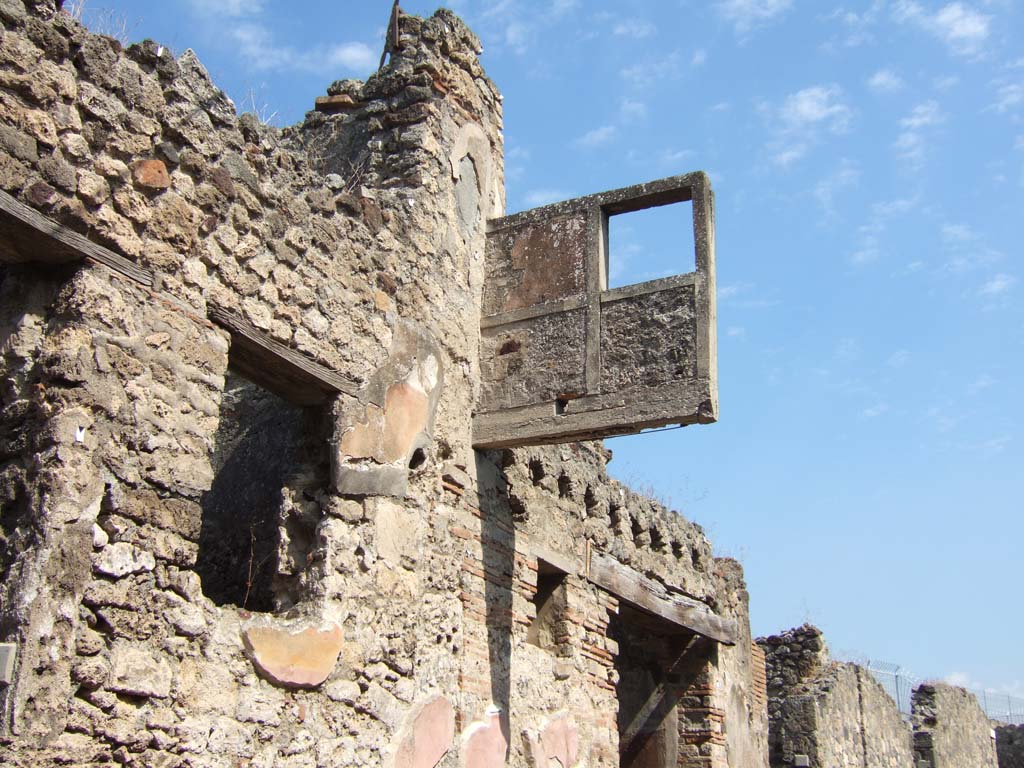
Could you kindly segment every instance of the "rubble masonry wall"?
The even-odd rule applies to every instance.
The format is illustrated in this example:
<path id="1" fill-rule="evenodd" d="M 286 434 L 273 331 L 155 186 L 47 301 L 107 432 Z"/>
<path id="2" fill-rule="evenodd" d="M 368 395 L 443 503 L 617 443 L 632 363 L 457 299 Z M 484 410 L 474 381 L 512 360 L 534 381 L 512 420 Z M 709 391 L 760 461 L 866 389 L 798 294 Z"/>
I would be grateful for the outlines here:
<path id="1" fill-rule="evenodd" d="M 471 417 L 480 387 L 478 344 L 485 221 L 504 212 L 500 96 L 479 67 L 477 38 L 448 11 L 426 20 L 403 17 L 402 50 L 368 82 L 341 81 L 329 89 L 340 109 L 279 132 L 235 111 L 190 50 L 177 56 L 152 41 L 129 47 L 90 32 L 45 0 L 0 2 L 0 190 L 130 259 L 155 277 L 148 287 L 94 264 L 45 265 L 26 252 L 0 266 L 0 521 L 0 640 L 19 647 L 15 683 L 0 689 L 2 763 L 19 765 L 132 763 L 145 766 L 488 765 L 507 756 L 509 765 L 617 765 L 615 640 L 607 630 L 620 606 L 581 576 L 591 546 L 740 622 L 742 642 L 708 652 L 679 726 L 688 766 L 762 765 L 764 738 L 742 576 L 736 564 L 714 558 L 701 528 L 608 479 L 605 450 L 597 444 L 486 453 L 472 451 Z M 216 493 L 225 472 L 273 451 L 247 420 L 239 400 L 260 404 L 261 424 L 321 425 L 320 450 L 295 447 L 267 514 L 233 527 L 243 550 L 223 573 L 244 579 L 232 590 L 212 591 L 203 564 L 221 559 L 205 548 L 230 529 L 232 492 Z M 352 381 L 352 391 L 320 405 L 282 405 L 234 375 L 231 335 L 208 319 L 213 308 L 234 313 L 268 337 Z M 531 642 L 540 564 L 555 558 L 567 570 L 553 648 Z M 573 755 L 548 753 L 555 744 L 575 745 Z"/>

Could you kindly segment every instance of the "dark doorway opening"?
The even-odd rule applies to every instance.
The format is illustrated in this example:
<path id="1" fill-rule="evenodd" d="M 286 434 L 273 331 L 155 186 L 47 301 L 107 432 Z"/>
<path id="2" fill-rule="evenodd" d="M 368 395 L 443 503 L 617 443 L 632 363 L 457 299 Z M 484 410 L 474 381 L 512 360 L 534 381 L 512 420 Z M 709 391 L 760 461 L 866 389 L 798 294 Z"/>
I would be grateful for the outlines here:
<path id="1" fill-rule="evenodd" d="M 222 399 L 219 424 L 211 457 L 214 473 L 213 484 L 202 500 L 203 513 L 196 566 L 204 593 L 217 605 L 233 605 L 253 611 L 285 611 L 299 599 L 299 583 L 305 560 L 314 545 L 316 525 L 320 516 L 317 498 L 327 482 L 329 472 L 325 423 L 319 409 L 294 405 L 236 373 L 229 370 Z"/>
<path id="2" fill-rule="evenodd" d="M 609 632 L 620 648 L 616 658 L 618 711 L 617 716 L 621 768 L 672 768 L 704 765 L 699 759 L 692 761 L 680 734 L 687 730 L 685 713 L 681 712 L 684 699 L 697 682 L 700 672 L 706 669 L 707 646 L 698 635 L 623 602 L 609 626 Z"/>

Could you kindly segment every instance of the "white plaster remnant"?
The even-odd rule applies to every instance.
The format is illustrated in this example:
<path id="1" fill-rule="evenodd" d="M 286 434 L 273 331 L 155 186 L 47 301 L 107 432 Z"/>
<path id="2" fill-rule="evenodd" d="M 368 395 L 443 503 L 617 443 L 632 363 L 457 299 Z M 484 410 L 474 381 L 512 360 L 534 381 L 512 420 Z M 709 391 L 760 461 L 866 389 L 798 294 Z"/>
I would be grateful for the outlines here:
<path id="1" fill-rule="evenodd" d="M 106 546 L 94 556 L 93 567 L 95 571 L 109 576 L 120 577 L 130 574 L 153 571 L 156 564 L 152 553 L 125 542 L 117 542 Z M 94 544 L 96 539 L 94 532 Z"/>

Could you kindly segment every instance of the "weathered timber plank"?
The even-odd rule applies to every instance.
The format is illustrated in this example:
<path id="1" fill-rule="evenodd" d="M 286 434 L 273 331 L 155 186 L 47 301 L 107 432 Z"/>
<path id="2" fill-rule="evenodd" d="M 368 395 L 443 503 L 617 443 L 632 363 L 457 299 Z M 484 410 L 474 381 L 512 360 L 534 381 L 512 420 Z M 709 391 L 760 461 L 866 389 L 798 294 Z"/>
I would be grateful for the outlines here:
<path id="1" fill-rule="evenodd" d="M 661 585 L 605 554 L 591 550 L 587 567 L 587 579 L 622 600 L 677 625 L 727 645 L 736 645 L 739 629 L 735 621 L 718 616 L 700 602 L 671 594 Z"/>
<path id="2" fill-rule="evenodd" d="M 84 260 L 103 265 L 144 286 L 152 287 L 154 281 L 151 273 L 122 256 L 88 239 L 82 235 L 54 221 L 43 214 L 0 190 L 0 261 L 11 263 L 37 262 L 55 264 Z"/>
<path id="3" fill-rule="evenodd" d="M 244 319 L 229 311 L 212 307 L 208 312 L 211 320 L 229 332 L 232 345 L 230 355 L 231 365 L 241 374 L 290 402 L 304 406 L 321 405 L 340 393 L 354 396 L 357 388 L 350 379 L 308 358 L 302 354 L 274 340 Z"/>
<path id="4" fill-rule="evenodd" d="M 556 414 L 555 403 L 551 402 L 476 414 L 473 421 L 473 445 L 479 449 L 515 447 L 595 439 L 677 424 L 689 425 L 716 421 L 717 413 L 710 411 L 706 383 L 697 379 L 682 385 L 667 385 L 657 388 L 636 387 L 624 392 L 580 397 L 566 402 L 564 413 Z"/>

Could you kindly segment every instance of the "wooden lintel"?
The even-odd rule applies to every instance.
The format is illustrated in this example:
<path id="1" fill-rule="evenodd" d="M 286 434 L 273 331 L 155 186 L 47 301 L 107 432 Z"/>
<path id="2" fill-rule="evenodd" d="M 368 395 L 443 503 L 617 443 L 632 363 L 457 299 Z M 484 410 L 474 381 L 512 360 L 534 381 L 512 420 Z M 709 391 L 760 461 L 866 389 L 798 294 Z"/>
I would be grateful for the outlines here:
<path id="1" fill-rule="evenodd" d="M 229 332 L 231 339 L 230 361 L 233 368 L 247 378 L 273 392 L 284 399 L 297 405 L 308 406 L 324 404 L 340 393 L 355 396 L 357 387 L 351 380 L 273 339 L 244 319 L 229 311 L 218 308 L 210 308 L 209 318 Z"/>
<path id="2" fill-rule="evenodd" d="M 726 645 L 735 645 L 738 637 L 738 627 L 736 621 L 720 617 L 699 601 L 672 594 L 660 584 L 609 556 L 592 549 L 588 556 L 587 573 L 588 580 L 627 603 L 674 624 Z"/>
<path id="3" fill-rule="evenodd" d="M 88 239 L 79 233 L 52 220 L 42 213 L 19 201 L 7 193 L 0 191 L 0 262 L 13 263 L 39 263 L 58 264 L 84 260 L 103 265 L 136 282 L 147 287 L 153 287 L 153 274 L 124 257 Z"/>

